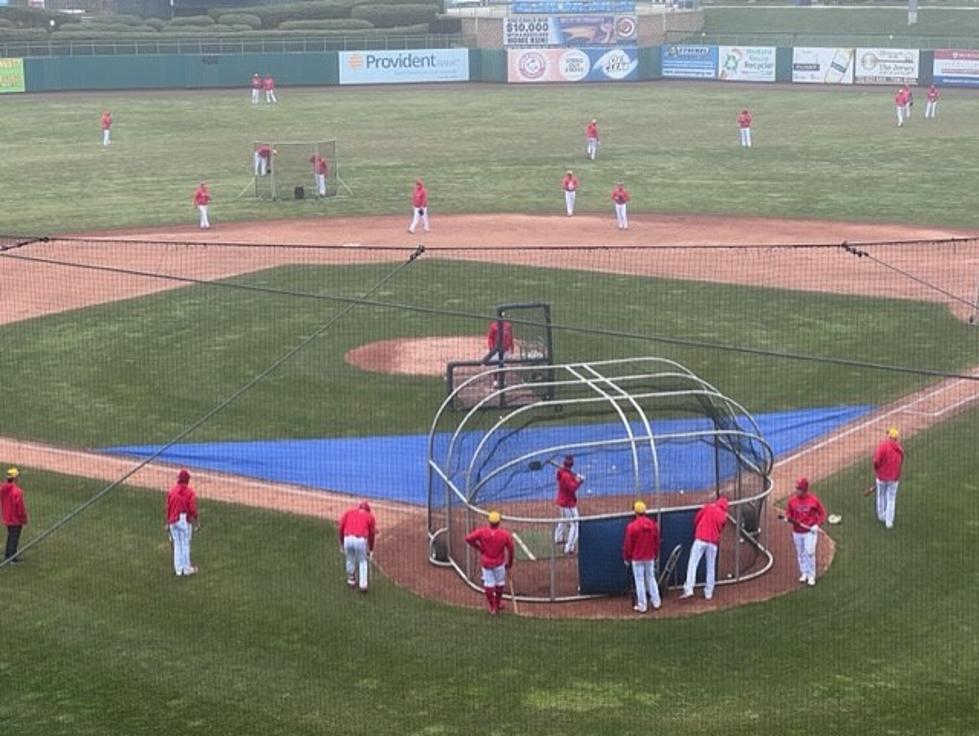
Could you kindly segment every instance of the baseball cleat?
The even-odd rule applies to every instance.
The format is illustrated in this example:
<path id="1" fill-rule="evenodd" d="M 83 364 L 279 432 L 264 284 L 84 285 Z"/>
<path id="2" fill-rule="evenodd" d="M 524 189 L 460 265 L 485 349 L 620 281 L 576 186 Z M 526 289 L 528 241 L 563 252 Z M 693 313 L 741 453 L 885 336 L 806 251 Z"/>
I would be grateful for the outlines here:
<path id="1" fill-rule="evenodd" d="M 799 583 L 803 583 L 807 582 L 807 576 L 803 575 L 801 576 L 800 576 L 798 581 Z"/>
<path id="2" fill-rule="evenodd" d="M 685 591 L 678 597 L 682 600 L 683 599 L 687 599 L 693 597 L 693 591 L 689 592 Z"/>

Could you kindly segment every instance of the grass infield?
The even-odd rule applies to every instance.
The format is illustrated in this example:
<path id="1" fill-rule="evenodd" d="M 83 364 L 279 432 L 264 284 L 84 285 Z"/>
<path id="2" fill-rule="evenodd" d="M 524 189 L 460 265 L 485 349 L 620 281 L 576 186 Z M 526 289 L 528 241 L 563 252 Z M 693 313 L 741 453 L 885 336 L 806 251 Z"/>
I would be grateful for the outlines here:
<path id="1" fill-rule="evenodd" d="M 413 179 L 422 175 L 429 186 L 433 218 L 444 212 L 563 212 L 559 181 L 565 169 L 574 166 L 581 179 L 577 210 L 609 213 L 608 192 L 619 177 L 632 188 L 632 212 L 678 212 L 823 218 L 975 227 L 979 222 L 970 187 L 979 150 L 973 122 L 979 118 L 979 95 L 958 90 L 944 90 L 937 120 L 926 125 L 920 114 L 903 130 L 895 126 L 890 89 L 819 90 L 736 84 L 637 83 L 625 85 L 511 86 L 488 84 L 429 89 L 283 89 L 281 105 L 250 107 L 245 89 L 200 92 L 108 93 L 13 96 L 4 100 L 6 206 L 0 210 L 0 233 L 44 233 L 197 222 L 190 195 L 200 178 L 213 184 L 212 221 L 408 212 Z M 251 143 L 264 138 L 283 140 L 337 139 L 342 175 L 357 195 L 324 203 L 311 200 L 270 203 L 239 195 L 252 182 Z M 584 161 L 583 126 L 591 116 L 599 119 L 603 140 L 602 154 L 594 164 Z M 735 118 L 745 105 L 754 111 L 753 150 L 740 150 Z M 113 145 L 106 150 L 100 145 L 99 112 L 106 107 L 114 113 Z"/>
<path id="2" fill-rule="evenodd" d="M 319 521 L 207 502 L 202 511 L 204 529 L 193 544 L 201 575 L 184 581 L 171 577 L 162 525 L 162 496 L 121 488 L 13 569 L 0 571 L 4 605 L 4 645 L 0 650 L 0 723 L 19 736 L 170 734 L 175 730 L 244 734 L 506 734 L 639 736 L 654 723 L 661 734 L 725 733 L 733 736 L 970 734 L 979 722 L 974 683 L 979 675 L 979 640 L 975 625 L 977 576 L 973 551 L 979 542 L 973 451 L 976 411 L 907 443 L 912 463 L 899 496 L 896 528 L 887 533 L 873 520 L 872 501 L 860 495 L 869 471 L 863 466 L 839 475 L 816 488 L 830 509 L 844 515 L 835 565 L 816 587 L 773 601 L 686 620 L 613 622 L 500 620 L 422 600 L 377 578 L 367 597 L 346 590 L 333 528 Z M 35 530 L 50 523 L 98 489 L 94 482 L 27 470 L 23 473 Z"/>

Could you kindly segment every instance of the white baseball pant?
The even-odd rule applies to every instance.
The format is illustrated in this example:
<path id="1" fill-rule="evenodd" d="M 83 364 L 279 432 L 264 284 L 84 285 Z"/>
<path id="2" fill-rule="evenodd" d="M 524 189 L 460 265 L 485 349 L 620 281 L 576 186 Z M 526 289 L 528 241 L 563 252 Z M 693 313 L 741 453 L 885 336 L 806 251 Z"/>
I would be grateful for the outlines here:
<path id="1" fill-rule="evenodd" d="M 197 205 L 200 213 L 200 225 L 199 225 L 201 229 L 208 229 L 210 225 L 208 217 L 208 205 Z"/>
<path id="2" fill-rule="evenodd" d="M 589 159 L 593 160 L 596 158 L 598 147 L 598 138 L 586 138 L 586 154 Z"/>
<path id="3" fill-rule="evenodd" d="M 627 205 L 623 203 L 624 204 L 614 203 L 617 225 L 618 229 L 627 230 L 628 226 Z"/>
<path id="4" fill-rule="evenodd" d="M 558 523 L 555 530 L 555 543 L 565 542 L 564 551 L 567 555 L 575 550 L 578 538 L 578 520 L 580 517 L 577 507 L 558 507 L 559 515 L 565 520 Z"/>
<path id="5" fill-rule="evenodd" d="M 255 173 L 256 176 L 266 176 L 267 174 L 268 159 L 256 152 L 254 155 Z"/>
<path id="6" fill-rule="evenodd" d="M 741 146 L 750 148 L 752 144 L 751 141 L 751 132 L 750 128 L 740 128 L 740 138 Z"/>
<path id="7" fill-rule="evenodd" d="M 109 146 L 111 143 L 111 130 L 107 128 L 103 130 L 103 146 Z"/>
<path id="8" fill-rule="evenodd" d="M 413 217 L 410 225 L 408 231 L 413 234 L 415 231 L 419 222 L 422 224 L 424 232 L 429 232 L 429 222 L 427 212 L 427 207 L 418 207 L 413 209 Z"/>
<path id="9" fill-rule="evenodd" d="M 817 527 L 812 527 L 811 531 L 802 533 L 794 532 L 792 533 L 800 575 L 805 578 L 807 582 L 814 583 L 816 576 L 816 550 L 819 532 Z"/>
<path id="10" fill-rule="evenodd" d="M 661 599 L 655 575 L 656 560 L 633 560 L 631 564 L 636 594 L 636 605 L 642 613 L 647 611 L 647 601 L 651 601 L 654 609 L 659 609 L 661 605 Z"/>
<path id="11" fill-rule="evenodd" d="M 345 566 L 348 585 L 352 586 L 359 582 L 360 590 L 368 590 L 368 557 L 367 538 L 348 535 L 343 540 L 344 544 Z"/>
<path id="12" fill-rule="evenodd" d="M 179 576 L 191 573 L 192 569 L 190 554 L 190 548 L 192 533 L 192 527 L 185 513 L 181 513 L 177 521 L 169 525 L 170 533 L 173 543 L 173 564 L 175 574 Z"/>
<path id="13" fill-rule="evenodd" d="M 277 98 L 275 94 L 274 90 L 266 90 L 265 93 L 266 98 L 266 102 L 270 104 L 278 102 Z"/>
<path id="14" fill-rule="evenodd" d="M 937 101 L 927 101 L 925 111 L 924 118 L 935 118 L 937 109 Z"/>
<path id="15" fill-rule="evenodd" d="M 899 105 L 896 108 L 896 113 L 899 127 L 903 126 L 904 122 L 904 107 Z"/>
<path id="16" fill-rule="evenodd" d="M 576 192 L 573 190 L 565 190 L 566 211 L 568 216 L 572 216 L 573 215 Z"/>
<path id="17" fill-rule="evenodd" d="M 326 196 L 326 175 L 316 173 L 314 176 L 317 192 L 319 196 L 324 197 Z"/>
<path id="18" fill-rule="evenodd" d="M 691 547 L 684 590 L 684 595 L 692 595 L 696 580 L 697 571 L 701 558 L 706 555 L 706 578 L 704 592 L 706 600 L 712 599 L 716 582 L 716 563 L 718 548 L 715 544 L 696 539 Z"/>
<path id="19" fill-rule="evenodd" d="M 260 90 L 257 88 L 253 88 L 251 91 L 251 103 L 254 105 L 258 105 L 260 102 Z"/>
<path id="20" fill-rule="evenodd" d="M 503 564 L 493 568 L 481 567 L 484 588 L 495 588 L 505 586 L 506 580 L 506 566 Z"/>
<path id="21" fill-rule="evenodd" d="M 896 502 L 896 496 L 898 491 L 899 481 L 883 481 L 877 478 L 876 483 L 876 508 L 878 520 L 884 523 L 887 529 L 892 528 L 894 523 Z"/>

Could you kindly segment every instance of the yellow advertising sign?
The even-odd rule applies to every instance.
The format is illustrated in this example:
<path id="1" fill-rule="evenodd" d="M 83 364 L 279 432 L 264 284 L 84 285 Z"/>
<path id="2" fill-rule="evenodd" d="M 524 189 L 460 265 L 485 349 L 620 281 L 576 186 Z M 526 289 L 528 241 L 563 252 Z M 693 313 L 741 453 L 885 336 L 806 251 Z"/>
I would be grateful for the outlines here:
<path id="1" fill-rule="evenodd" d="M 7 93 L 25 92 L 24 60 L 21 58 L 0 58 L 0 94 Z"/>

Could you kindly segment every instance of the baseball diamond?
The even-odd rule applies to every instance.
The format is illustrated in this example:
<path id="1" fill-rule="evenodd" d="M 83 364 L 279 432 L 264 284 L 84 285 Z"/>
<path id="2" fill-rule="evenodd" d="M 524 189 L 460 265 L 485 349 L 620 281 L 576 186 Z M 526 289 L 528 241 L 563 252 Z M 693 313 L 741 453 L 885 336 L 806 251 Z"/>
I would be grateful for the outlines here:
<path id="1" fill-rule="evenodd" d="M 527 86 L 434 84 L 400 88 L 294 88 L 276 67 L 277 102 L 251 104 L 248 67 L 239 90 L 11 95 L 4 99 L 10 201 L 0 217 L 0 332 L 4 385 L 0 504 L 20 546 L 0 568 L 5 646 L 0 649 L 0 721 L 13 733 L 133 734 L 200 728 L 215 733 L 643 733 L 651 722 L 667 733 L 970 733 L 977 724 L 974 549 L 979 537 L 973 448 L 979 387 L 975 296 L 979 287 L 979 221 L 968 186 L 979 95 L 946 89 L 937 118 L 895 126 L 892 89 L 681 82 Z M 789 499 L 804 480 L 829 515 L 801 584 L 795 546 L 808 531 Z M 290 157 L 288 188 L 274 197 L 259 149 Z M 653 539 L 660 598 L 634 598 Z M 629 188 L 628 229 L 617 223 L 609 193 L 619 180 Z M 902 467 L 874 468 L 875 450 L 900 436 Z M 625 546 L 626 524 L 643 515 L 657 523 L 638 546 Z M 895 482 L 885 526 L 866 488 Z M 694 597 L 682 595 L 693 551 L 717 555 L 716 574 L 691 562 Z M 91 138 L 100 111 L 112 110 L 112 146 Z M 739 111 L 751 110 L 751 147 L 732 139 Z M 167 509 L 165 492 L 192 484 L 195 503 Z M 731 501 L 711 537 L 702 521 L 721 495 Z M 602 146 L 586 156 L 581 132 L 595 118 Z M 205 183 L 207 229 L 188 199 Z M 24 514 L 8 515 L 13 481 L 23 494 Z M 165 533 L 178 529 L 181 563 Z M 56 173 L 76 161 L 82 180 Z M 575 176 L 573 208 L 561 176 Z"/>

